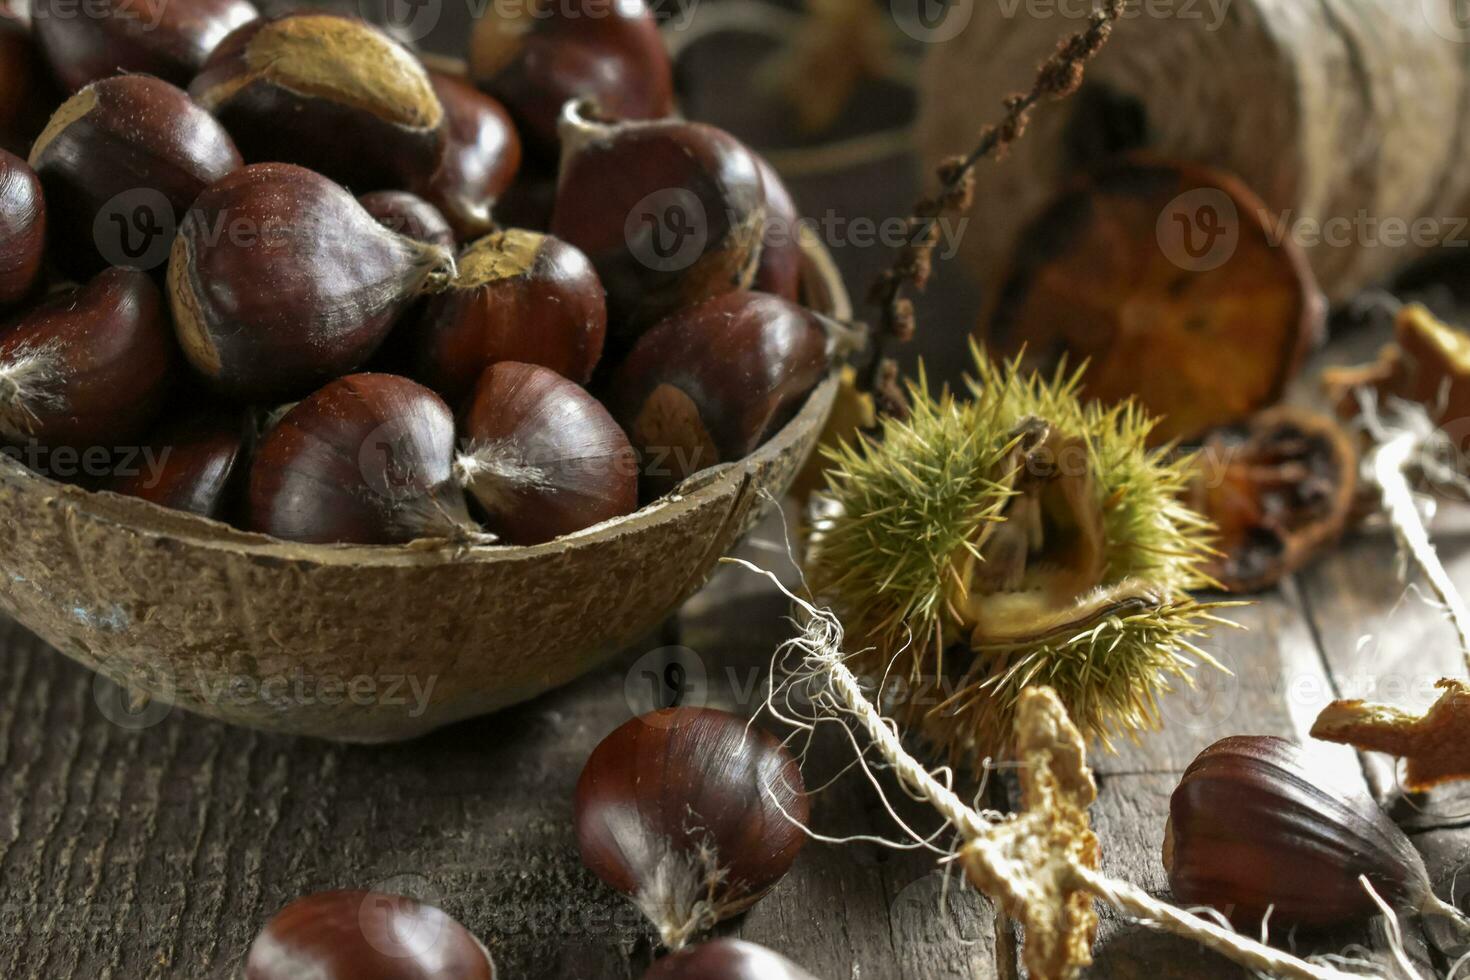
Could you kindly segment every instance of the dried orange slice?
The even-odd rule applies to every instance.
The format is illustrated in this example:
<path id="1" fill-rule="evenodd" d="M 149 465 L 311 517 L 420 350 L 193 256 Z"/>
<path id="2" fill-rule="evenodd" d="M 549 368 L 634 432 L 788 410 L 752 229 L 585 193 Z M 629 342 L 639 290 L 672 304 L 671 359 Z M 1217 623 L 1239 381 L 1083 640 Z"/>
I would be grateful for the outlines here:
<path id="1" fill-rule="evenodd" d="M 1161 421 L 1156 440 L 1196 436 L 1217 425 L 1238 421 L 1276 401 L 1324 330 L 1325 303 L 1301 251 L 1261 201 L 1239 181 L 1223 173 L 1191 164 L 1132 159 L 1108 165 L 1064 191 L 1022 235 L 1012 267 L 979 331 L 993 355 L 1010 357 L 1025 351 L 1025 365 L 1046 371 L 1066 357 L 1073 363 L 1088 362 L 1084 391 L 1106 403 L 1134 396 Z"/>

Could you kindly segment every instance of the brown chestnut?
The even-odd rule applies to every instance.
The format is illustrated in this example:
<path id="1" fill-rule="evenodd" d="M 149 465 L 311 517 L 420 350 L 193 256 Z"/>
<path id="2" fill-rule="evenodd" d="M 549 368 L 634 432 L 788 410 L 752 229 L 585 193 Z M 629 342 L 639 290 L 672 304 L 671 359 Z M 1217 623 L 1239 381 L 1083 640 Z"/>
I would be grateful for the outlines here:
<path id="1" fill-rule="evenodd" d="M 671 316 L 646 333 L 611 377 L 608 405 L 641 455 L 645 490 L 659 495 L 700 469 L 746 457 L 789 420 L 828 369 L 828 339 L 821 320 L 814 313 L 778 297 L 757 293 L 728 293 Z"/>
<path id="2" fill-rule="evenodd" d="M 654 119 L 670 115 L 674 109 L 672 65 L 651 13 L 642 0 L 497 0 L 475 24 L 469 55 L 471 77 L 478 86 L 501 101 L 511 111 L 529 145 L 544 161 L 555 161 L 559 144 L 558 119 L 567 100 L 593 98 L 610 116 L 626 119 Z"/>
<path id="3" fill-rule="evenodd" d="M 160 506 L 213 519 L 223 519 L 230 508 L 239 479 L 246 470 L 248 428 L 242 415 L 235 413 L 205 413 L 170 422 L 155 432 L 142 452 L 127 454 L 127 459 L 121 462 L 104 488 L 116 493 L 140 498 Z"/>
<path id="4" fill-rule="evenodd" d="M 358 201 L 381 225 L 389 230 L 417 241 L 453 249 L 456 245 L 455 233 L 442 212 L 432 204 L 417 195 L 404 191 L 386 190 L 371 192 L 359 197 Z"/>
<path id="5" fill-rule="evenodd" d="M 557 191 L 556 176 L 533 169 L 523 169 L 517 179 L 496 202 L 493 213 L 496 224 L 504 229 L 512 227 L 545 232 L 549 229 Z"/>
<path id="6" fill-rule="evenodd" d="M 30 296 L 40 280 L 43 265 L 47 227 L 47 211 L 40 181 L 27 163 L 0 149 L 0 309 L 14 305 Z"/>
<path id="7" fill-rule="evenodd" d="M 780 176 L 767 160 L 757 155 L 767 202 L 767 221 L 759 263 L 752 288 L 795 302 L 800 301 L 803 261 L 801 215 L 789 190 Z"/>
<path id="8" fill-rule="evenodd" d="M 490 212 L 497 199 L 512 185 L 520 168 L 522 151 L 520 138 L 505 107 L 461 79 L 438 71 L 429 71 L 429 78 L 445 112 L 447 128 L 445 153 L 439 168 L 417 190 L 444 213 L 461 239 L 474 239 L 495 229 Z"/>
<path id="9" fill-rule="evenodd" d="M 409 336 L 414 376 L 457 405 L 468 395 L 485 367 L 498 361 L 513 360 L 545 366 L 581 384 L 590 379 L 602 353 L 608 319 L 603 292 L 594 268 L 579 250 L 554 238 L 527 231 L 509 230 L 483 237 L 458 256 L 456 277 L 429 301 L 425 312 Z"/>
<path id="10" fill-rule="evenodd" d="M 468 516 L 467 502 L 455 478 L 455 426 L 452 412 L 436 394 L 410 380 L 386 374 L 356 374 L 335 381 L 295 405 L 261 441 L 250 469 L 248 528 L 288 540 L 310 543 L 396 544 L 429 538 L 477 541 L 479 529 Z"/>
<path id="11" fill-rule="evenodd" d="M 177 228 L 187 209 L 205 188 L 240 168 L 242 160 L 225 129 L 178 88 L 156 77 L 123 74 L 90 84 L 65 101 L 32 147 L 29 161 L 42 181 L 50 204 L 53 254 L 66 271 L 84 277 L 110 264 L 148 269 L 164 266 Z"/>
<path id="12" fill-rule="evenodd" d="M 17 15 L 0 10 L 0 148 L 24 157 L 54 109 L 62 102 L 63 94 L 55 84 L 40 48 L 25 20 Z"/>
<path id="13" fill-rule="evenodd" d="M 715 709 L 673 708 L 635 718 L 614 731 L 593 751 L 578 781 L 575 802 L 576 831 L 582 862 L 611 887 L 630 898 L 659 931 L 663 944 L 675 950 L 715 923 L 748 909 L 784 877 L 804 844 L 809 805 L 799 766 L 777 739 L 733 714 Z"/>
<path id="14" fill-rule="evenodd" d="M 151 425 L 168 390 L 175 355 L 164 300 L 154 281 L 141 271 L 109 268 L 83 286 L 56 293 L 8 326 L 0 327 L 0 437 L 18 441 L 35 440 L 44 445 L 114 448 L 137 439 Z"/>
<path id="15" fill-rule="evenodd" d="M 608 124 L 592 119 L 587 104 L 568 104 L 564 118 L 565 152 L 550 231 L 588 254 L 607 291 L 614 350 L 625 350 L 640 332 L 668 314 L 717 295 L 749 287 L 755 275 L 766 225 L 766 199 L 757 158 L 735 138 L 712 126 L 675 120 Z"/>
<path id="16" fill-rule="evenodd" d="M 578 385 L 545 367 L 504 361 L 486 369 L 463 416 L 462 433 L 469 445 L 456 464 L 462 484 L 484 509 L 488 529 L 507 542 L 521 545 L 538 544 L 632 512 L 638 506 L 637 461 L 627 437 L 600 402 Z"/>
<path id="17" fill-rule="evenodd" d="M 341 890 L 315 894 L 296 900 L 275 915 L 252 944 L 244 968 L 245 980 L 484 980 L 495 980 L 496 970 L 490 954 L 470 932 L 443 911 L 408 897 L 374 892 Z"/>
<path id="18" fill-rule="evenodd" d="M 721 939 L 685 949 L 655 962 L 643 976 L 643 980 L 816 980 L 811 975 L 784 957 L 759 945 L 734 939 Z"/>
<path id="19" fill-rule="evenodd" d="M 357 18 L 331 13 L 302 11 L 247 24 L 223 40 L 189 88 L 190 94 L 225 124 L 248 162 L 289 162 L 307 167 L 361 191 L 416 185 L 436 172 L 444 155 L 446 137 L 445 114 L 421 63 L 383 31 Z"/>
<path id="20" fill-rule="evenodd" d="M 168 281 L 175 326 L 187 358 L 218 390 L 241 399 L 265 402 L 287 400 L 359 367 L 378 348 L 396 320 L 435 275 L 447 276 L 453 267 L 452 252 L 441 246 L 422 243 L 383 228 L 345 189 L 313 171 L 287 164 L 258 164 L 242 168 L 203 192 L 183 220 L 169 260 Z"/>
<path id="21" fill-rule="evenodd" d="M 145 73 L 181 86 L 186 85 L 204 64 L 211 51 L 231 32 L 258 17 L 257 9 L 247 0 L 90 0 L 85 5 L 69 0 L 33 0 L 32 23 L 54 72 L 67 89 L 74 92 L 95 81 L 122 73 Z"/>

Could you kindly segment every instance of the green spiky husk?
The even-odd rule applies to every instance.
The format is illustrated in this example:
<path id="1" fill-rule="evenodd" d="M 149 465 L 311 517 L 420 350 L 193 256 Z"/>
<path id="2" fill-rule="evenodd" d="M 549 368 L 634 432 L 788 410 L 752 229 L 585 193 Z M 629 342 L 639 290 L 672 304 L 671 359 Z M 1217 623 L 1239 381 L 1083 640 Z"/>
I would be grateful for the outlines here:
<path id="1" fill-rule="evenodd" d="M 1018 694 L 1029 684 L 1051 685 L 1085 734 L 1106 744 L 1159 726 L 1158 698 L 1175 683 L 1187 683 L 1197 662 L 1219 666 L 1191 642 L 1217 624 L 1219 604 L 1197 603 L 1189 592 L 1212 585 L 1202 568 L 1212 553 L 1210 524 L 1179 502 L 1192 466 L 1189 457 L 1146 447 L 1153 421 L 1133 404 L 1110 407 L 1080 401 L 1078 374 L 1061 369 L 1049 380 L 1021 372 L 1016 363 L 994 364 L 977 348 L 970 399 L 930 392 L 922 370 L 910 389 L 912 410 L 909 420 L 884 419 L 876 438 L 827 449 L 829 515 L 818 522 L 805 565 L 815 598 L 836 610 L 861 652 L 854 665 L 875 676 L 905 679 L 905 694 L 884 704 L 904 725 L 917 726 L 956 761 L 1006 757 Z M 1003 521 L 1011 492 L 1007 478 L 1016 429 L 1026 419 L 1039 419 L 1084 442 L 1102 518 L 1105 563 L 1100 591 L 1144 586 L 1155 601 L 1089 622 L 1085 629 L 1056 631 L 997 647 L 973 648 L 953 600 L 961 558 L 981 558 L 975 543 L 985 525 Z"/>

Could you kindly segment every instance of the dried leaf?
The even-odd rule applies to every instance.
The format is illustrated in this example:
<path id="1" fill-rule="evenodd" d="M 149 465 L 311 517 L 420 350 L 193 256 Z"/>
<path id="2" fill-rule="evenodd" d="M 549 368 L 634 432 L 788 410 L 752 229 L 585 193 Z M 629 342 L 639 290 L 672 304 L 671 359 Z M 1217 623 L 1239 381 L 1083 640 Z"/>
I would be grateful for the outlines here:
<path id="1" fill-rule="evenodd" d="M 1470 778 L 1470 685 L 1454 679 L 1441 679 L 1436 686 L 1444 693 L 1424 715 L 1414 715 L 1391 706 L 1355 700 L 1335 701 L 1322 711 L 1313 726 L 1311 736 L 1324 740 L 1351 745 L 1361 750 L 1384 752 L 1407 759 L 1406 788 L 1415 791 L 1426 790 L 1440 783 Z"/>

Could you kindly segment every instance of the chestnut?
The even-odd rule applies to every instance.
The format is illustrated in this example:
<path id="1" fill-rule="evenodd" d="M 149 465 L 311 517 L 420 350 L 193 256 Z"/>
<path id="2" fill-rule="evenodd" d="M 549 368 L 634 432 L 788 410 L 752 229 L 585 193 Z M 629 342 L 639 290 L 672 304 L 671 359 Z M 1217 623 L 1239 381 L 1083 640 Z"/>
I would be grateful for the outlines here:
<path id="1" fill-rule="evenodd" d="M 90 0 L 84 7 L 71 0 L 33 0 L 32 23 L 52 68 L 63 85 L 74 92 L 95 81 L 118 74 L 131 73 L 149 74 L 183 87 L 200 70 L 212 50 L 234 30 L 258 17 L 257 9 L 247 0 L 167 0 L 166 4 L 142 0 Z"/>
<path id="2" fill-rule="evenodd" d="M 4 150 L 0 150 L 0 310 L 13 305 L 30 296 L 40 280 L 43 266 L 47 225 L 47 212 L 41 184 L 36 175 L 26 163 Z"/>
<path id="3" fill-rule="evenodd" d="M 652 14 L 642 0 L 526 0 L 526 2 L 494 2 L 474 26 L 469 53 L 470 76 L 477 86 L 500 100 L 510 110 L 529 146 L 543 161 L 555 161 L 559 149 L 558 119 L 565 103 L 571 99 L 592 98 L 610 115 L 625 119 L 656 119 L 674 112 L 672 65 Z"/>
<path id="4" fill-rule="evenodd" d="M 643 976 L 643 980 L 816 980 L 811 975 L 784 957 L 759 945 L 734 939 L 721 939 L 685 949 L 655 962 Z"/>
<path id="5" fill-rule="evenodd" d="M 435 393 L 407 379 L 385 374 L 356 374 L 335 381 L 296 404 L 264 437 L 251 464 L 248 499 L 248 529 L 288 540 L 308 543 L 397 544 L 428 538 L 476 541 L 480 530 L 469 517 L 465 496 L 455 480 L 455 423 L 450 410 Z"/>
<path id="6" fill-rule="evenodd" d="M 54 109 L 61 103 L 63 95 L 55 84 L 44 57 L 27 23 L 20 16 L 0 10 L 0 148 L 24 157 Z"/>
<path id="7" fill-rule="evenodd" d="M 493 213 L 496 225 L 506 228 L 512 227 L 545 232 L 549 229 L 557 191 L 557 180 L 555 176 L 536 170 L 523 169 L 517 179 L 496 202 Z"/>
<path id="8" fill-rule="evenodd" d="M 421 63 L 383 31 L 358 18 L 333 13 L 301 11 L 247 24 L 223 40 L 188 89 L 192 96 L 226 125 L 248 162 L 291 162 L 314 170 L 361 191 L 410 186 L 428 178 L 439 168 L 446 146 L 445 112 Z"/>
<path id="9" fill-rule="evenodd" d="M 264 402 L 288 400 L 359 367 L 378 348 L 398 317 L 435 276 L 447 276 L 453 268 L 452 252 L 442 246 L 423 243 L 383 228 L 345 189 L 313 171 L 287 164 L 255 164 L 240 169 L 201 193 L 181 224 L 169 261 L 168 282 L 175 327 L 188 360 L 217 390 L 240 399 Z"/>
<path id="10" fill-rule="evenodd" d="M 702 708 L 673 708 L 635 718 L 614 731 L 594 750 L 579 779 L 575 799 L 576 832 L 582 862 L 609 886 L 629 897 L 658 929 L 663 943 L 674 950 L 715 923 L 748 909 L 784 877 L 804 844 L 809 805 L 799 766 L 777 739 L 729 712 Z"/>
<path id="11" fill-rule="evenodd" d="M 443 107 L 447 124 L 446 145 L 443 160 L 430 178 L 416 189 L 444 213 L 461 239 L 477 238 L 495 229 L 490 212 L 497 199 L 513 184 L 521 164 L 522 149 L 520 138 L 506 109 L 498 102 L 461 79 L 441 72 L 429 71 L 430 82 Z"/>
<path id="12" fill-rule="evenodd" d="M 712 126 L 676 120 L 609 124 L 592 119 L 589 105 L 572 103 L 563 114 L 565 153 L 550 231 L 588 254 L 606 289 L 615 350 L 625 350 L 639 333 L 666 315 L 717 295 L 749 287 L 755 276 L 766 226 L 766 199 L 758 159 L 734 137 Z"/>
<path id="13" fill-rule="evenodd" d="M 115 472 L 104 488 L 119 494 L 136 497 L 167 508 L 214 519 L 225 518 L 240 476 L 245 472 L 248 428 L 243 414 L 220 412 L 189 416 L 161 427 L 148 441 L 147 451 L 133 456 L 126 468 Z"/>
<path id="14" fill-rule="evenodd" d="M 456 463 L 462 484 L 484 509 L 487 528 L 508 543 L 522 545 L 541 543 L 635 511 L 638 504 L 637 461 L 627 437 L 600 402 L 578 385 L 545 367 L 504 361 L 488 368 L 480 379 L 462 420 L 462 434 L 470 445 Z"/>
<path id="15" fill-rule="evenodd" d="M 65 102 L 53 116 L 31 150 L 30 163 L 40 177 L 50 204 L 54 256 L 67 272 L 86 277 L 109 264 L 149 269 L 165 265 L 179 220 L 202 190 L 241 167 L 242 159 L 224 128 L 180 89 L 160 79 L 142 75 L 120 75 L 87 85 Z"/>
<path id="16" fill-rule="evenodd" d="M 607 403 L 641 455 L 645 490 L 660 495 L 700 469 L 746 457 L 789 420 L 828 369 L 828 337 L 819 316 L 780 297 L 748 292 L 727 293 L 669 317 L 646 333 L 612 375 Z"/>
<path id="17" fill-rule="evenodd" d="M 443 911 L 409 897 L 364 891 L 343 890 L 318 893 L 295 900 L 275 915 L 251 945 L 244 968 L 244 980 L 496 980 L 496 968 L 488 951 L 469 931 Z"/>
<path id="18" fill-rule="evenodd" d="M 442 212 L 432 204 L 417 195 L 405 191 L 386 190 L 371 192 L 358 197 L 358 201 L 384 228 L 417 241 L 453 249 L 456 245 L 455 233 Z"/>
<path id="19" fill-rule="evenodd" d="M 767 222 L 758 266 L 753 285 L 755 290 L 772 294 L 794 302 L 800 301 L 803 263 L 801 215 L 789 190 L 780 176 L 764 157 L 757 156 L 767 203 Z"/>
<path id="20" fill-rule="evenodd" d="M 112 448 L 135 441 L 151 425 L 167 393 L 176 356 L 163 297 L 153 279 L 138 270 L 108 268 L 83 286 L 57 292 L 8 326 L 0 327 L 0 437 L 18 441 L 35 440 L 44 445 Z"/>
<path id="21" fill-rule="evenodd" d="M 484 237 L 459 255 L 455 279 L 428 301 L 427 308 L 406 342 L 412 347 L 413 375 L 456 405 L 468 395 L 485 366 L 510 359 L 545 366 L 581 384 L 589 381 L 601 356 L 608 321 L 602 287 L 588 259 L 579 250 L 555 238 L 521 230 L 507 230 Z"/>

